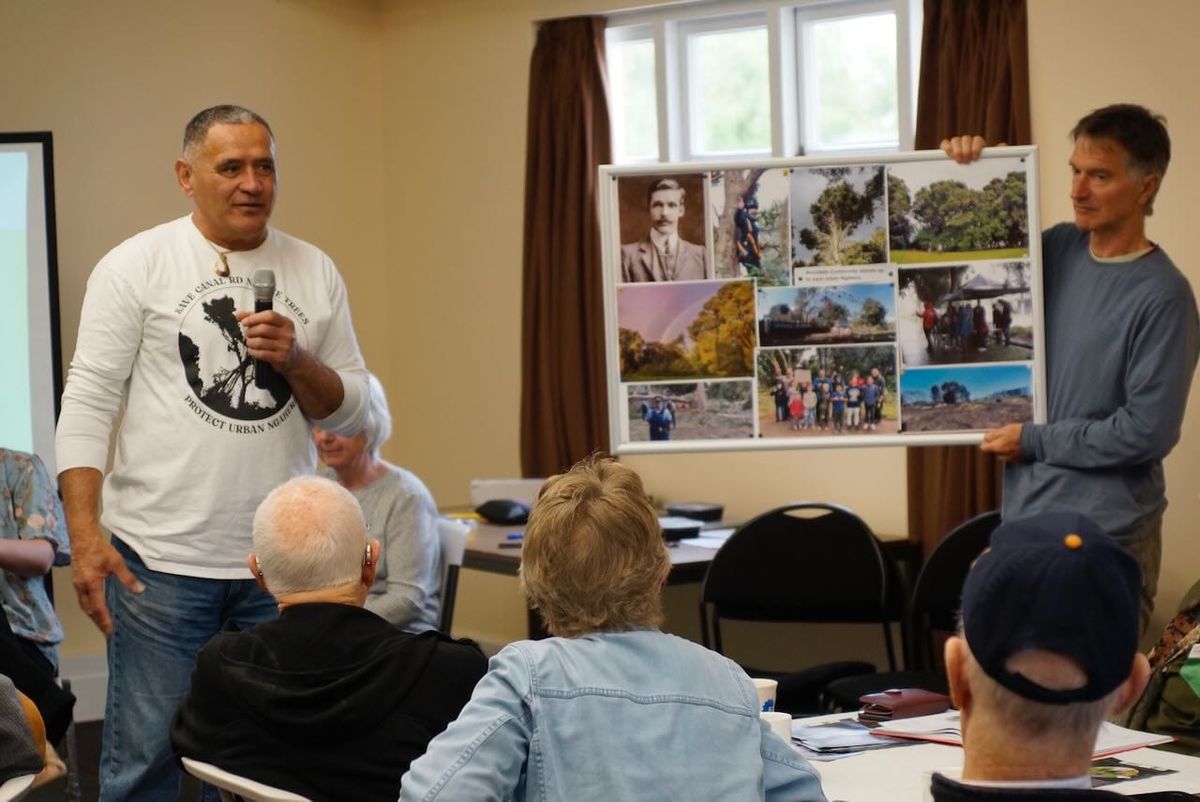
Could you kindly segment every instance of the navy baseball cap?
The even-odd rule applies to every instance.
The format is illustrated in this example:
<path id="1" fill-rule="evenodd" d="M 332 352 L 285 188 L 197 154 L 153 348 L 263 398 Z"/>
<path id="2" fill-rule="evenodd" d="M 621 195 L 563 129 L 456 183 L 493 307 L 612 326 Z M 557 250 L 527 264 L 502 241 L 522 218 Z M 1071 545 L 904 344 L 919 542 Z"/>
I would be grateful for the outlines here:
<path id="1" fill-rule="evenodd" d="M 990 548 L 979 557 L 966 577 L 962 599 L 962 616 L 965 639 L 978 664 L 989 677 L 1021 697 L 1053 705 L 1098 700 L 1115 690 L 1129 676 L 1138 646 L 1141 573 L 1135 557 L 1107 536 L 1095 522 L 1078 513 L 1053 513 L 1004 522 L 991 536 Z M 1010 656 L 1031 649 L 1047 651 L 1074 659 L 1085 671 L 1088 683 L 1079 688 L 1061 690 L 1049 689 L 1006 667 Z"/>

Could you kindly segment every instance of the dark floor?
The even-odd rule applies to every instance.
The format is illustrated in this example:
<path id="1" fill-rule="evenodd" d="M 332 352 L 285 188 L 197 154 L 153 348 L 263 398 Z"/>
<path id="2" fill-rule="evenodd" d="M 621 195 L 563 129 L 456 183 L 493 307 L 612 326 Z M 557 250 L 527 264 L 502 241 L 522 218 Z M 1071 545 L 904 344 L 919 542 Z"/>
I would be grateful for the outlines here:
<path id="1" fill-rule="evenodd" d="M 75 742 L 77 751 L 79 798 L 85 802 L 95 802 L 99 799 L 98 774 L 102 721 L 76 723 L 75 728 Z M 67 779 L 62 778 L 29 794 L 25 799 L 29 802 L 60 802 L 67 799 Z M 199 784 L 189 776 L 185 775 L 179 800 L 196 800 L 198 795 Z M 68 758 L 65 741 L 61 751 L 64 761 Z"/>

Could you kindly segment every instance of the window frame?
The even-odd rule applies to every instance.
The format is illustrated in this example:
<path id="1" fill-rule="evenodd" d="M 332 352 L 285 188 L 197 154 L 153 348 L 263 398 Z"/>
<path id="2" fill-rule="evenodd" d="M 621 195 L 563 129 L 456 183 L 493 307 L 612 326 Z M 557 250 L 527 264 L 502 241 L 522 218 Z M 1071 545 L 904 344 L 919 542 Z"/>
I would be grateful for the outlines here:
<path id="1" fill-rule="evenodd" d="M 651 164 L 660 162 L 662 153 L 661 134 L 666 123 L 663 106 L 659 101 L 657 73 L 660 61 L 658 45 L 653 24 L 643 23 L 614 28 L 610 27 L 606 32 L 606 44 L 610 47 L 614 44 L 622 44 L 649 41 L 654 48 L 656 78 L 655 82 L 656 132 L 658 138 L 657 155 L 649 158 L 632 158 L 621 160 L 621 164 Z M 616 120 L 620 116 L 615 113 L 610 99 L 610 118 Z M 614 161 L 616 156 L 614 143 Z"/>
<path id="2" fill-rule="evenodd" d="M 760 11 L 739 14 L 700 18 L 677 23 L 675 30 L 677 52 L 683 54 L 677 66 L 679 79 L 678 83 L 681 105 L 678 123 L 681 127 L 681 159 L 689 161 L 702 160 L 753 159 L 773 156 L 773 142 L 764 150 L 722 151 L 704 151 L 696 147 L 695 137 L 697 125 L 698 111 L 695 101 L 699 86 L 692 71 L 693 37 L 716 33 L 734 33 L 762 28 L 770 41 L 770 28 L 766 14 Z M 773 82 L 773 63 L 768 56 L 768 81 Z M 774 132 L 774 120 L 770 119 L 770 129 Z"/>
<path id="3" fill-rule="evenodd" d="M 921 29 L 921 0 L 780 0 L 766 1 L 726 0 L 661 6 L 607 15 L 609 42 L 653 38 L 655 51 L 655 86 L 658 123 L 658 158 L 654 160 L 627 160 L 621 164 L 669 163 L 695 160 L 720 161 L 767 157 L 783 158 L 804 154 L 854 155 L 911 150 L 914 139 L 917 74 Z M 805 116 L 803 70 L 805 26 L 816 22 L 891 11 L 895 15 L 898 148 L 847 147 L 814 149 L 804 148 Z M 693 33 L 740 29 L 765 23 L 767 29 L 771 131 L 771 151 L 728 153 L 692 153 L 689 130 L 694 123 L 687 72 L 688 36 Z"/>

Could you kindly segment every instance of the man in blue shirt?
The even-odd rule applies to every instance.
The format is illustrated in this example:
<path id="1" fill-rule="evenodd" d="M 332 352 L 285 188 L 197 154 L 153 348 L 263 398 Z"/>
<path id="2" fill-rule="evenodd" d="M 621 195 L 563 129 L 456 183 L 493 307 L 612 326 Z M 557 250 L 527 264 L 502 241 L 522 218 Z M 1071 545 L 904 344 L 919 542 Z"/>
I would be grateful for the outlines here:
<path id="1" fill-rule="evenodd" d="M 1163 119 L 1138 105 L 1118 104 L 1095 110 L 1080 120 L 1071 133 L 1075 144 L 1071 160 L 1074 225 L 1062 223 L 1043 232 L 1043 270 L 1048 417 L 1046 424 L 1011 424 L 986 433 L 982 449 L 1005 460 L 1003 517 L 1072 509 L 1087 514 L 1137 557 L 1143 575 L 1141 621 L 1143 632 L 1152 612 L 1161 556 L 1161 524 L 1166 502 L 1162 461 L 1178 441 L 1200 343 L 1196 302 L 1189 283 L 1159 245 L 1146 237 L 1145 217 L 1150 215 L 1170 158 L 1170 141 Z M 942 142 L 944 152 L 963 163 L 976 159 L 984 145 L 982 137 L 957 137 Z"/>

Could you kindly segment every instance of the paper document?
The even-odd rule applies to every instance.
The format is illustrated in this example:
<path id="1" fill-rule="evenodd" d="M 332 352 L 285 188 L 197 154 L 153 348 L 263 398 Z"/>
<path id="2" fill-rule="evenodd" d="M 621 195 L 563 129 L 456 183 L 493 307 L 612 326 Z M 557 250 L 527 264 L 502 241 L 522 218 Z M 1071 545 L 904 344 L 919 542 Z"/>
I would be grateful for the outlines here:
<path id="1" fill-rule="evenodd" d="M 806 724 L 801 720 L 793 721 L 792 734 L 793 743 L 798 745 L 803 749 L 806 756 L 820 756 L 815 758 L 822 760 L 834 759 L 863 751 L 906 745 L 907 742 L 895 739 L 876 738 L 871 735 L 872 729 L 853 718 L 849 718 L 813 725 Z"/>
<path id="2" fill-rule="evenodd" d="M 940 714 L 896 720 L 886 723 L 872 731 L 874 735 L 925 740 L 954 745 L 962 745 L 961 724 L 958 711 L 952 710 Z M 1169 736 L 1165 736 L 1124 728 L 1105 721 L 1099 730 L 1093 754 L 1095 758 L 1104 757 L 1122 752 L 1169 742 L 1173 739 Z"/>
<path id="3" fill-rule="evenodd" d="M 716 528 L 712 529 L 703 529 L 700 535 L 694 538 L 690 538 L 686 540 L 687 545 L 716 550 L 720 548 L 733 533 L 735 530 L 732 528 Z"/>

